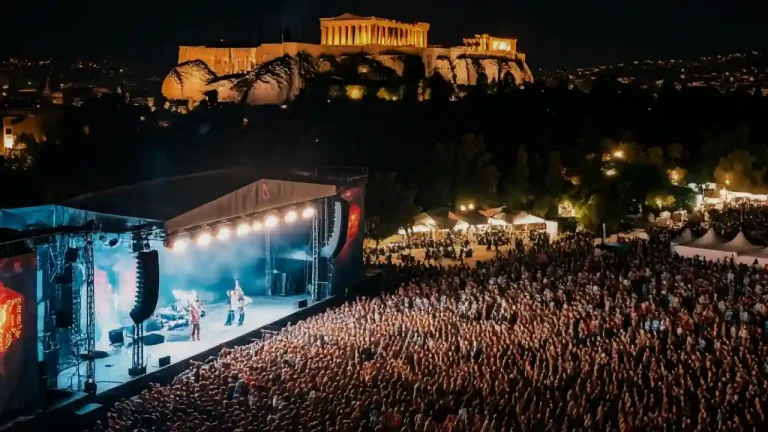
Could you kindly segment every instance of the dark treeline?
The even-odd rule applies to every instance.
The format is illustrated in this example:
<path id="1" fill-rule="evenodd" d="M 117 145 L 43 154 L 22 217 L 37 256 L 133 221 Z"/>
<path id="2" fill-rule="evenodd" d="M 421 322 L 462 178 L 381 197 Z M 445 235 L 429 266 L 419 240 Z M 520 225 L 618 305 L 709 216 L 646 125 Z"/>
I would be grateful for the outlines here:
<path id="1" fill-rule="evenodd" d="M 382 101 L 375 98 L 326 100 L 307 91 L 287 107 L 252 107 L 240 104 L 203 104 L 185 115 L 126 104 L 118 94 L 91 99 L 82 108 L 66 107 L 60 115 L 59 128 L 49 133 L 45 142 L 36 144 L 20 136 L 20 145 L 5 158 L 0 177 L 3 185 L 0 206 L 7 207 L 56 202 L 86 192 L 155 178 L 238 165 L 271 170 L 322 165 L 367 165 L 373 173 L 396 173 L 397 187 L 413 192 L 414 204 L 421 208 L 458 205 L 457 200 L 468 193 L 481 204 L 503 204 L 531 208 L 540 194 L 577 196 L 574 201 L 586 205 L 607 180 L 599 175 L 601 155 L 620 145 L 632 154 L 613 191 L 601 190 L 602 199 L 614 203 L 645 199 L 649 191 L 660 188 L 663 182 L 653 183 L 670 169 L 680 168 L 689 182 L 714 181 L 715 170 L 732 151 L 742 149 L 746 155 L 733 156 L 737 166 L 744 160 L 756 171 L 743 181 L 754 187 L 763 187 L 761 168 L 768 160 L 768 132 L 764 123 L 768 110 L 768 98 L 737 93 L 722 94 L 710 89 L 661 88 L 653 92 L 605 78 L 596 83 L 589 94 L 567 89 L 567 84 L 551 87 L 535 84 L 506 91 L 474 91 L 457 101 L 450 101 L 434 89 L 431 100 Z M 436 179 L 444 179 L 443 191 L 437 191 Z M 540 213 L 551 212 L 554 206 L 548 202 Z M 642 167 L 655 166 L 651 175 Z"/>

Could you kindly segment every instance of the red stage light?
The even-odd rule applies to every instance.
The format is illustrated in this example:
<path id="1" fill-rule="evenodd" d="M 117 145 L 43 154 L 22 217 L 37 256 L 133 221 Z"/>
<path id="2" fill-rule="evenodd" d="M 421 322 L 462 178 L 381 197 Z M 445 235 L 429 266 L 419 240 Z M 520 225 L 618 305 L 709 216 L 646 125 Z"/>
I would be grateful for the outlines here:
<path id="1" fill-rule="evenodd" d="M 361 210 L 359 205 L 355 203 L 351 203 L 349 211 L 348 224 L 347 242 L 353 239 L 357 236 L 359 229 Z"/>
<path id="2" fill-rule="evenodd" d="M 3 355 L 9 349 L 12 343 L 21 337 L 22 329 L 23 296 L 0 283 L 0 359 Z"/>

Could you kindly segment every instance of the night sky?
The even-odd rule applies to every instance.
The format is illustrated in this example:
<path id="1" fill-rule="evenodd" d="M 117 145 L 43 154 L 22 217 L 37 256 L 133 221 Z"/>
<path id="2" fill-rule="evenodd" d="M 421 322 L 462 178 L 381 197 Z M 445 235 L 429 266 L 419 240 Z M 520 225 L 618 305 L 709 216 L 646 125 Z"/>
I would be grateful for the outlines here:
<path id="1" fill-rule="evenodd" d="M 765 48 L 768 43 L 768 7 L 764 1 L 607 0 L 552 1 L 548 0 L 515 1 L 423 0 L 290 0 L 146 1 L 114 2 L 86 0 L 4 0 L 0 14 L 0 56 L 103 58 L 141 64 L 164 71 L 175 65 L 177 46 L 199 44 L 220 39 L 256 41 L 261 30 L 263 41 L 279 41 L 282 22 L 292 32 L 294 40 L 317 43 L 319 39 L 318 18 L 336 16 L 346 12 L 364 16 L 373 15 L 405 21 L 424 21 L 432 24 L 429 36 L 431 44 L 460 45 L 462 38 L 477 33 L 517 37 L 519 49 L 528 54 L 528 62 L 532 69 L 592 65 L 644 58 L 680 58 Z"/>

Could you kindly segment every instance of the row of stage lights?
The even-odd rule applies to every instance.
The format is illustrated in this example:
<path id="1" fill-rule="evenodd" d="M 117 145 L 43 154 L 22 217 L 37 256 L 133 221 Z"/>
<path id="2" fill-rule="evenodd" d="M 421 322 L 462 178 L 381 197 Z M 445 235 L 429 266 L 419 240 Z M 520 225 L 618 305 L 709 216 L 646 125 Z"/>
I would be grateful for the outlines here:
<path id="1" fill-rule="evenodd" d="M 258 232 L 264 229 L 270 230 L 276 227 L 280 223 L 280 219 L 276 214 L 271 214 L 262 220 L 258 219 L 253 221 L 243 221 L 238 224 L 234 230 L 234 234 L 239 237 L 244 237 L 253 232 Z M 214 237 L 210 230 L 203 230 L 195 237 L 194 242 L 200 247 L 206 247 L 215 239 L 221 241 L 227 241 L 232 237 L 233 231 L 228 223 L 219 227 Z M 192 239 L 186 235 L 182 235 L 173 240 L 171 248 L 174 252 L 182 252 L 186 250 Z M 291 209 L 284 214 L 282 219 L 286 224 L 291 224 L 298 220 L 299 214 L 297 210 Z M 308 206 L 301 211 L 301 217 L 306 220 L 312 218 L 315 214 L 315 207 Z"/>

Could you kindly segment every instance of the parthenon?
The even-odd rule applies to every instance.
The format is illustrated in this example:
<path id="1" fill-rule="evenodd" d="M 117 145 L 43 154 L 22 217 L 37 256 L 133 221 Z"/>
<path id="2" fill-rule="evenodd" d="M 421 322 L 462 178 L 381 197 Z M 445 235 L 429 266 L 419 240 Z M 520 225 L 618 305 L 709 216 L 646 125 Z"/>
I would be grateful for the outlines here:
<path id="1" fill-rule="evenodd" d="M 351 14 L 345 14 L 334 18 L 321 18 L 321 45 L 333 45 L 338 46 L 361 45 L 406 46 L 410 46 L 426 48 L 428 44 L 428 32 L 430 25 L 426 23 L 405 23 L 374 17 L 362 17 Z"/>

